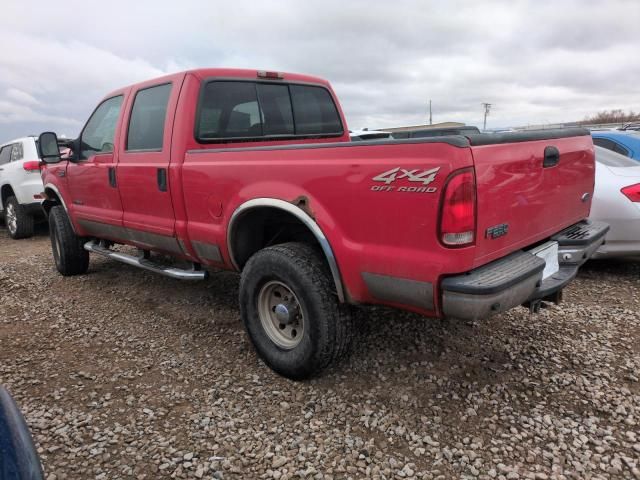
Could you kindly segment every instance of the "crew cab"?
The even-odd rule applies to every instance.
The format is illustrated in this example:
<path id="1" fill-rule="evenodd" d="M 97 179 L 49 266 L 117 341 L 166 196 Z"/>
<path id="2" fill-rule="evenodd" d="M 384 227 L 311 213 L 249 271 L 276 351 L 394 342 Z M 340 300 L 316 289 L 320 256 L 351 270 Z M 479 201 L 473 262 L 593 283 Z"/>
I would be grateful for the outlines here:
<path id="1" fill-rule="evenodd" d="M 42 171 L 55 265 L 63 276 L 87 272 L 90 252 L 178 279 L 203 281 L 211 268 L 240 271 L 239 304 L 244 325 L 258 353 L 272 369 L 295 380 L 311 376 L 339 359 L 348 349 L 353 331 L 349 306 L 355 304 L 382 304 L 436 317 L 478 319 L 524 304 L 534 309 L 543 300 L 557 301 L 584 261 L 603 243 L 608 225 L 587 222 L 594 184 L 594 150 L 588 130 L 572 129 L 495 135 L 474 134 L 412 139 L 351 142 L 342 110 L 328 82 L 316 77 L 288 73 L 232 69 L 200 69 L 170 75 L 113 91 L 99 104 L 75 141 L 59 141 L 51 131 L 41 134 L 39 144 L 46 167 Z M 58 142 L 72 150 L 70 159 L 60 159 Z M 171 256 L 177 262 L 169 266 L 158 257 Z M 111 248 L 122 243 L 136 249 Z"/>
<path id="2" fill-rule="evenodd" d="M 44 198 L 42 194 L 43 187 L 40 172 L 40 161 L 38 154 L 35 137 L 31 136 L 13 140 L 0 146 L 0 213 L 4 218 L 9 235 L 14 239 L 21 239 L 33 236 L 35 220 L 43 217 L 41 205 Z"/>

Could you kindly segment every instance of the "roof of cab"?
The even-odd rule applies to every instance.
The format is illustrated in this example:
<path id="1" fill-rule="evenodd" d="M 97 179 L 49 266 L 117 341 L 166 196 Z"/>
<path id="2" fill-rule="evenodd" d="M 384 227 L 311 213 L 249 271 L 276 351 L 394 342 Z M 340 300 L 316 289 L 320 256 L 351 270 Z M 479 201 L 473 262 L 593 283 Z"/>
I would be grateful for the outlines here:
<path id="1" fill-rule="evenodd" d="M 274 71 L 276 70 L 254 69 L 226 68 L 199 68 L 174 73 L 146 80 L 120 88 L 109 93 L 103 98 L 108 98 L 119 94 L 131 88 L 144 85 L 146 86 L 157 82 L 168 81 L 177 76 L 187 74 L 191 74 L 203 80 L 211 77 L 232 78 L 236 79 L 240 78 L 255 79 L 259 79 L 258 72 L 276 72 L 282 75 L 282 78 L 273 81 L 313 83 L 329 87 L 329 82 L 319 77 L 295 73 Z M 271 80 L 269 79 L 260 79 L 263 80 Z"/>

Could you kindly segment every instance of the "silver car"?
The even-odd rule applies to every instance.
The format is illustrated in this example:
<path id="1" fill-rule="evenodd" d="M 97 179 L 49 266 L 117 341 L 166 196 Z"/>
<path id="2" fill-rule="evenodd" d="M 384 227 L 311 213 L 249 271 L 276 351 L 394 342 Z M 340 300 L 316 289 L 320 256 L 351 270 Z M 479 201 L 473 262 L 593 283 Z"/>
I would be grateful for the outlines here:
<path id="1" fill-rule="evenodd" d="M 601 147 L 596 146 L 596 179 L 590 219 L 607 222 L 611 226 L 604 243 L 592 258 L 601 258 L 640 255 L 640 162 Z"/>

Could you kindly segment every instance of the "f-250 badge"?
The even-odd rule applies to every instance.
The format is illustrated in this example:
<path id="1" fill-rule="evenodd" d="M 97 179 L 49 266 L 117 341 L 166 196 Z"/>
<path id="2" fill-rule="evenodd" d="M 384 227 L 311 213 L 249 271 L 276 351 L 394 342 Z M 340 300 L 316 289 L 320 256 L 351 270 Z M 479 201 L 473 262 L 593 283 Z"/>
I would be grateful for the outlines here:
<path id="1" fill-rule="evenodd" d="M 433 193 L 437 191 L 437 187 L 432 187 L 428 186 L 434 181 L 440 168 L 438 167 L 426 170 L 414 169 L 406 169 L 398 167 L 384 172 L 372 178 L 373 181 L 384 183 L 386 185 L 375 185 L 371 186 L 371 191 L 391 191 L 404 192 L 427 193 Z M 420 183 L 423 186 L 406 185 L 398 186 L 393 183 L 405 179 L 409 182 Z"/>

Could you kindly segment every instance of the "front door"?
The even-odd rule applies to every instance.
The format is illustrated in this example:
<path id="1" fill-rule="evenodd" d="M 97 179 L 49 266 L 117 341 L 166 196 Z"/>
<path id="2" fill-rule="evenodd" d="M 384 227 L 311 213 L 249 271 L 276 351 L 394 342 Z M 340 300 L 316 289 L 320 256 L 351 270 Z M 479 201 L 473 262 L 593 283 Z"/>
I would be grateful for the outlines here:
<path id="1" fill-rule="evenodd" d="M 118 140 L 117 126 L 121 115 L 124 98 L 122 94 L 103 101 L 95 110 L 82 131 L 79 142 L 79 151 L 75 152 L 75 160 L 69 162 L 66 172 L 72 205 L 78 224 L 89 234 L 102 238 L 121 240 L 127 238 L 122 225 L 123 210 L 116 181 L 117 152 L 114 148 Z"/>
<path id="2" fill-rule="evenodd" d="M 169 82 L 145 85 L 131 93 L 133 100 L 127 110 L 128 126 L 122 132 L 123 137 L 120 141 L 120 154 L 117 167 L 118 186 L 123 207 L 123 224 L 131 241 L 140 247 L 161 250 L 171 254 L 182 253 L 175 235 L 175 217 L 172 201 L 170 175 L 169 171 L 173 114 L 180 85 Z"/>

